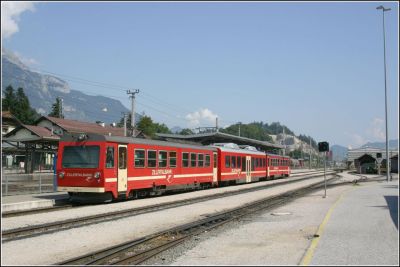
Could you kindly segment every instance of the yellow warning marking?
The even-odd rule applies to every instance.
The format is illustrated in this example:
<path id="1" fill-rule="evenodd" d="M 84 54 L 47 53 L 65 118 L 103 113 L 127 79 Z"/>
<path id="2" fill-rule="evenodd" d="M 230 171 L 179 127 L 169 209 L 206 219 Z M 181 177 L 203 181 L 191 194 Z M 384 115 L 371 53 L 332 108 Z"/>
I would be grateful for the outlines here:
<path id="1" fill-rule="evenodd" d="M 353 190 L 349 190 L 347 191 L 342 193 L 340 196 L 327 213 L 323 221 L 319 227 L 317 232 L 316 234 L 317 236 L 312 240 L 311 244 L 302 260 L 300 265 L 307 266 L 308 266 L 312 259 L 315 249 L 317 246 L 319 242 L 321 236 L 328 221 L 329 220 L 334 209 L 338 204 L 341 200 L 343 198 L 344 194 Z"/>

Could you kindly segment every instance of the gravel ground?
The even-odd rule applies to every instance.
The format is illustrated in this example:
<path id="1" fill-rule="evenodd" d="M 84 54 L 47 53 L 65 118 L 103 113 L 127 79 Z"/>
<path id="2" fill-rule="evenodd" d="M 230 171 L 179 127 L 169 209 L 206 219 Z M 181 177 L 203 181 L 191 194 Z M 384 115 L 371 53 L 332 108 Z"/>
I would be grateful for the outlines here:
<path id="1" fill-rule="evenodd" d="M 120 243 L 182 224 L 203 218 L 207 214 L 218 212 L 251 202 L 264 197 L 281 193 L 296 187 L 305 186 L 322 180 L 324 178 L 315 178 L 317 179 L 308 180 L 293 184 L 289 184 L 239 195 L 194 204 L 136 216 L 72 229 L 25 239 L 8 242 L 2 244 L 2 264 L 9 265 L 26 265 L 53 264 L 76 256 L 103 249 L 112 245 Z M 93 206 L 93 209 L 103 209 L 103 211 L 111 207 L 117 207 L 135 204 L 137 201 L 117 203 L 111 205 L 97 206 Z M 180 197 L 188 194 L 180 194 L 171 196 L 159 198 L 143 199 L 142 203 L 152 204 L 163 201 L 170 197 Z M 81 209 L 73 209 L 56 212 L 52 212 L 51 215 L 57 214 L 68 213 L 70 217 Z M 42 221 L 43 214 L 23 216 L 33 218 L 34 221 Z M 227 190 L 235 187 L 221 188 L 223 190 Z M 204 191 L 192 192 L 195 193 L 210 192 Z M 17 218 L 6 218 L 12 220 Z M 255 184 L 245 186 L 254 186 Z"/>
<path id="2" fill-rule="evenodd" d="M 243 219 L 226 224 L 210 232 L 196 236 L 178 247 L 163 253 L 154 258 L 147 261 L 144 265 L 200 265 L 204 266 L 211 265 L 298 265 L 302 258 L 325 215 L 331 206 L 341 194 L 352 189 L 352 184 L 328 189 L 327 198 L 322 198 L 324 191 L 319 191 L 296 200 L 288 204 L 266 212 L 262 212 Z"/>

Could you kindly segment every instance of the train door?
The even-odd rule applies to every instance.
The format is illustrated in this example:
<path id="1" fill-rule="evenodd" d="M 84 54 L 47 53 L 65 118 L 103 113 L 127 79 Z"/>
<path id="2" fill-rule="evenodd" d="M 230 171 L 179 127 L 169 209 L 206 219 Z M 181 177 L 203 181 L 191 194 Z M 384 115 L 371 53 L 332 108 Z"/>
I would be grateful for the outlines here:
<path id="1" fill-rule="evenodd" d="M 213 183 L 217 183 L 218 174 L 217 169 L 217 154 L 215 151 L 213 154 Z"/>
<path id="2" fill-rule="evenodd" d="M 251 156 L 246 156 L 246 183 L 250 183 L 251 181 Z"/>
<path id="3" fill-rule="evenodd" d="M 125 191 L 127 190 L 127 146 L 125 145 L 119 145 L 118 148 L 118 192 Z"/>

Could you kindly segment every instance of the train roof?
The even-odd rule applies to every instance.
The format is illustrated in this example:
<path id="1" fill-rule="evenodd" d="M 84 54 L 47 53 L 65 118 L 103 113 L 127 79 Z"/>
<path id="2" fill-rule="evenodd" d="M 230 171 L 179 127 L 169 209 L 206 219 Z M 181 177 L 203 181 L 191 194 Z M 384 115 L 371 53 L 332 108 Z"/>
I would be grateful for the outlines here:
<path id="1" fill-rule="evenodd" d="M 87 133 L 84 141 L 101 141 L 121 143 L 128 144 L 141 144 L 150 145 L 167 146 L 171 146 L 181 148 L 202 149 L 204 150 L 217 151 L 217 149 L 209 146 L 193 145 L 179 143 L 164 141 L 155 140 L 139 138 L 130 137 L 114 136 L 101 135 L 97 134 Z M 82 134 L 65 134 L 60 140 L 60 142 L 74 142 L 78 141 L 78 137 Z"/>
<path id="2" fill-rule="evenodd" d="M 246 146 L 246 148 L 239 148 L 241 147 L 236 144 L 232 143 L 216 143 L 210 146 L 213 147 L 220 149 L 222 151 L 227 152 L 244 153 L 257 155 L 261 155 L 265 156 L 266 153 L 261 151 L 255 150 L 256 149 L 253 147 Z M 250 148 L 254 148 L 254 149 L 250 149 Z"/>

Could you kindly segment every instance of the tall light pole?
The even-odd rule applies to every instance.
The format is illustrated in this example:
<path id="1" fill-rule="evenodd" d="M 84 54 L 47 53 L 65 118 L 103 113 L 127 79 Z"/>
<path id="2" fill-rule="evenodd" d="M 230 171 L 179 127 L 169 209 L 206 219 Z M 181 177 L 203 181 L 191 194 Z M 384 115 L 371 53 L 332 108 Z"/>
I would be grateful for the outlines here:
<path id="1" fill-rule="evenodd" d="M 385 111 L 386 131 L 386 168 L 387 180 L 389 183 L 390 177 L 390 165 L 388 149 L 388 128 L 387 109 L 387 92 L 386 73 L 386 64 L 385 37 L 385 25 L 384 12 L 392 10 L 389 8 L 385 8 L 381 5 L 376 8 L 377 10 L 381 9 L 382 10 L 383 18 L 383 33 L 384 53 L 384 71 L 385 91 Z"/>

